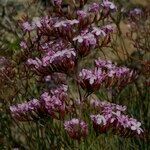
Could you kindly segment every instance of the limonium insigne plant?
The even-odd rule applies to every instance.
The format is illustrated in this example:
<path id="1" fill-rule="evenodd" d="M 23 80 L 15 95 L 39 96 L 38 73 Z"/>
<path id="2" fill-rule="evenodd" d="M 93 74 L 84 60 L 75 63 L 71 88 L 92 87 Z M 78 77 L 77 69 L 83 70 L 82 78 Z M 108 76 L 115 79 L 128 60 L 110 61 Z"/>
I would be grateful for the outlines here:
<path id="1" fill-rule="evenodd" d="M 111 89 L 115 89 L 119 91 L 137 79 L 138 75 L 136 71 L 124 66 L 120 66 L 108 60 L 100 59 L 98 56 L 93 63 L 91 68 L 81 66 L 83 60 L 90 55 L 97 52 L 97 49 L 101 49 L 108 46 L 111 42 L 111 37 L 116 30 L 111 17 L 117 10 L 117 6 L 113 3 L 107 0 L 104 0 L 100 3 L 93 3 L 87 4 L 87 0 L 81 0 L 77 1 L 71 0 L 72 4 L 69 3 L 67 7 L 67 12 L 62 9 L 62 0 L 53 0 L 52 3 L 53 6 L 48 15 L 41 18 L 38 18 L 32 21 L 28 21 L 27 19 L 22 20 L 21 25 L 24 35 L 20 44 L 21 48 L 26 52 L 26 66 L 35 74 L 35 78 L 45 86 L 41 92 L 40 96 L 27 101 L 27 102 L 17 104 L 10 106 L 10 112 L 13 119 L 22 122 L 38 122 L 41 120 L 51 119 L 51 124 L 55 124 L 66 133 L 69 138 L 78 142 L 78 144 L 85 141 L 95 131 L 95 136 L 106 133 L 118 135 L 125 138 L 130 137 L 141 138 L 144 132 L 139 121 L 127 114 L 127 110 L 126 106 L 115 104 L 102 99 L 94 98 L 94 93 L 102 89 L 110 90 Z M 93 131 L 91 130 L 91 126 L 93 126 Z M 55 134 L 55 128 L 49 130 L 54 130 Z"/>

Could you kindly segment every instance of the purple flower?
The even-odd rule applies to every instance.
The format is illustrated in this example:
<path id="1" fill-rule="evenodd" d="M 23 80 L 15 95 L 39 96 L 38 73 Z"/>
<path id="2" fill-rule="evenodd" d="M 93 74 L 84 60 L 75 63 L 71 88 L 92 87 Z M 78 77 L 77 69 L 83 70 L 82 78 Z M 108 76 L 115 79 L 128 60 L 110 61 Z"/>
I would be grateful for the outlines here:
<path id="1" fill-rule="evenodd" d="M 71 20 L 65 20 L 56 22 L 54 25 L 55 28 L 63 27 L 67 28 L 68 27 L 79 23 L 79 21 L 75 19 Z"/>
<path id="2" fill-rule="evenodd" d="M 110 110 L 115 112 L 119 111 L 122 112 L 126 111 L 126 106 L 119 105 L 105 101 L 95 100 L 91 100 L 91 106 L 95 108 L 93 109 L 102 110 L 104 112 Z"/>
<path id="3" fill-rule="evenodd" d="M 82 20 L 86 18 L 87 17 L 87 13 L 85 11 L 79 10 L 77 12 L 78 18 Z"/>
<path id="4" fill-rule="evenodd" d="M 59 119 L 63 118 L 67 111 L 66 101 L 68 97 L 67 92 L 68 89 L 66 85 L 63 85 L 55 89 L 53 89 L 49 92 L 45 92 L 41 95 L 40 100 L 41 104 L 43 107 L 45 113 L 50 115 L 52 118 Z"/>
<path id="5" fill-rule="evenodd" d="M 28 47 L 26 42 L 25 41 L 21 41 L 20 45 L 22 49 L 27 49 Z"/>
<path id="6" fill-rule="evenodd" d="M 69 58 L 77 56 L 76 55 L 76 54 L 73 48 L 71 49 L 67 49 L 60 51 L 57 52 L 51 56 L 50 62 L 51 64 L 54 60 L 55 62 L 55 58 L 56 59 L 59 57 L 65 57 Z"/>
<path id="7" fill-rule="evenodd" d="M 116 77 L 120 78 L 121 77 L 128 75 L 128 74 L 130 71 L 130 69 L 126 67 L 116 67 L 115 72 Z"/>
<path id="8" fill-rule="evenodd" d="M 75 139 L 79 141 L 82 139 L 80 138 L 85 138 L 87 136 L 88 132 L 88 126 L 84 121 L 74 118 L 73 119 L 69 121 L 65 121 L 64 126 L 64 127 L 68 134 L 72 139 Z"/>
<path id="9" fill-rule="evenodd" d="M 134 119 L 130 119 L 130 122 L 131 130 L 135 131 L 139 134 L 140 134 L 144 131 L 143 130 L 141 127 L 141 122 L 138 122 L 138 121 Z"/>
<path id="10" fill-rule="evenodd" d="M 103 0 L 102 4 L 101 5 L 104 9 L 111 10 L 116 10 L 116 6 L 114 5 L 115 4 L 107 0 Z"/>
<path id="11" fill-rule="evenodd" d="M 44 80 L 47 82 L 51 81 L 51 76 L 49 75 L 47 76 L 46 77 L 45 75 Z"/>
<path id="12" fill-rule="evenodd" d="M 41 102 L 43 105 L 45 109 L 51 116 L 53 118 L 59 119 L 58 115 L 57 114 L 57 113 L 61 115 L 61 117 L 64 117 L 65 111 L 65 101 L 62 100 L 58 97 L 54 95 L 55 96 L 51 96 L 47 93 L 44 93 L 41 97 Z"/>
<path id="13" fill-rule="evenodd" d="M 107 25 L 103 27 L 102 28 L 102 29 L 107 35 L 115 31 L 114 30 L 115 28 L 111 25 Z"/>
<path id="14" fill-rule="evenodd" d="M 86 46 L 94 46 L 95 48 L 96 43 L 96 39 L 94 35 L 93 34 L 89 32 L 89 33 L 79 35 L 72 40 L 75 41 L 79 41 L 77 42 L 82 43 Z"/>
<path id="15" fill-rule="evenodd" d="M 51 94 L 56 96 L 57 95 L 60 99 L 65 100 L 67 99 L 67 96 L 68 86 L 63 84 L 62 85 L 56 88 L 57 89 L 52 89 L 50 92 Z"/>
<path id="16" fill-rule="evenodd" d="M 113 64 L 111 61 L 107 60 L 98 59 L 96 60 L 95 61 L 95 66 L 102 69 L 107 70 L 105 69 L 109 70 L 112 70 L 116 68 L 116 64 Z"/>
<path id="17" fill-rule="evenodd" d="M 104 101 L 96 100 L 92 100 L 91 102 L 91 106 L 99 112 L 100 114 L 90 116 L 93 123 L 93 128 L 94 126 L 95 131 L 100 133 L 107 132 L 110 130 L 112 130 L 114 134 L 118 134 L 121 136 L 125 136 L 123 137 L 130 136 L 134 136 L 142 134 L 144 132 L 142 128 L 141 127 L 141 123 L 139 122 L 135 119 L 131 118 L 127 115 L 125 115 L 126 110 L 126 106 L 122 106 L 117 104 L 111 103 Z"/>
<path id="18" fill-rule="evenodd" d="M 106 34 L 103 30 L 96 27 L 93 27 L 93 29 L 92 34 L 93 32 L 96 36 L 100 36 L 105 37 L 106 35 Z"/>
<path id="19" fill-rule="evenodd" d="M 62 0 L 52 0 L 53 4 L 56 6 L 61 6 L 62 2 Z"/>
<path id="20" fill-rule="evenodd" d="M 24 22 L 22 25 L 24 31 L 27 32 L 32 30 L 33 28 L 29 22 Z"/>
<path id="21" fill-rule="evenodd" d="M 74 70 L 76 58 L 76 54 L 73 48 L 69 48 L 71 49 L 65 49 L 60 51 L 54 52 L 55 51 L 50 51 L 44 56 L 40 59 L 39 58 L 33 59 L 28 59 L 27 64 L 33 68 L 33 70 L 35 70 L 40 73 L 42 73 L 42 72 L 47 74 L 50 73 L 54 72 L 69 73 L 73 72 Z"/>
<path id="22" fill-rule="evenodd" d="M 67 27 L 67 22 L 65 21 L 58 21 L 60 22 L 56 22 L 54 25 L 54 27 L 58 28 L 59 27 Z"/>
<path id="23" fill-rule="evenodd" d="M 108 61 L 99 59 L 95 61 L 95 65 L 96 67 L 101 69 L 105 72 L 107 76 L 105 84 L 106 83 L 108 83 L 104 86 L 108 87 L 113 85 L 117 87 L 119 89 L 121 89 L 128 84 L 134 81 L 137 77 L 137 73 L 133 70 L 130 69 L 126 67 L 118 67 L 117 64 L 113 63 L 110 61 Z"/>
<path id="24" fill-rule="evenodd" d="M 78 24 L 80 22 L 78 20 L 74 19 L 72 20 L 68 20 L 68 23 L 71 25 Z"/>
<path id="25" fill-rule="evenodd" d="M 41 106 L 39 101 L 36 99 L 32 99 L 34 100 L 29 100 L 31 101 L 27 102 L 24 103 L 11 106 L 10 107 L 10 111 L 13 118 L 20 121 L 34 120 L 34 119 L 38 118 L 38 113 L 40 109 Z"/>
<path id="26" fill-rule="evenodd" d="M 94 4 L 90 5 L 89 9 L 89 13 L 90 12 L 98 13 L 100 9 L 100 5 L 96 3 L 92 3 Z"/>
<path id="27" fill-rule="evenodd" d="M 105 78 L 105 74 L 103 73 L 101 69 L 96 69 L 96 68 L 93 70 L 82 69 L 82 70 L 79 75 L 79 83 L 83 89 L 86 89 L 88 91 L 95 91 L 99 89 L 103 82 Z"/>
<path id="28" fill-rule="evenodd" d="M 34 69 L 39 69 L 42 65 L 42 61 L 38 58 L 32 59 L 31 58 L 27 60 L 27 64 L 30 66 L 34 66 L 36 68 Z"/>
<path id="29" fill-rule="evenodd" d="M 45 116 L 49 116 L 49 114 L 52 118 L 59 119 L 63 118 L 67 111 L 66 112 L 67 108 L 66 105 L 66 101 L 68 97 L 67 92 L 68 89 L 66 85 L 61 85 L 61 86 L 55 89 L 53 89 L 49 92 L 45 92 L 40 96 L 40 100 L 34 99 L 31 100 L 27 102 L 24 102 L 24 103 L 11 106 L 10 107 L 10 111 L 13 118 L 20 121 L 25 121 L 38 119 Z"/>
<path id="30" fill-rule="evenodd" d="M 91 45 L 95 47 L 96 44 L 96 40 L 95 36 L 91 33 L 87 33 L 84 37 L 84 41 L 86 46 L 90 46 Z"/>
<path id="31" fill-rule="evenodd" d="M 142 10 L 139 8 L 134 8 L 134 9 L 130 11 L 130 15 L 134 15 L 132 16 L 137 15 L 141 15 L 142 14 Z"/>
<path id="32" fill-rule="evenodd" d="M 103 115 L 97 114 L 99 115 L 92 115 L 90 116 L 92 121 L 96 124 L 99 125 L 106 125 L 106 120 Z"/>
<path id="33" fill-rule="evenodd" d="M 67 49 L 60 51 L 56 52 L 55 54 L 50 57 L 49 61 L 50 65 L 52 68 L 54 70 L 58 72 L 63 72 L 65 73 L 74 71 L 76 56 L 76 54 L 73 48 L 69 49 Z"/>
<path id="34" fill-rule="evenodd" d="M 89 54 L 91 49 L 91 48 L 95 48 L 97 44 L 97 40 L 95 36 L 90 32 L 87 31 L 89 30 L 83 30 L 80 35 L 77 36 L 73 38 L 73 41 L 78 43 L 75 44 L 78 44 L 78 48 L 77 50 L 80 56 L 83 57 Z"/>

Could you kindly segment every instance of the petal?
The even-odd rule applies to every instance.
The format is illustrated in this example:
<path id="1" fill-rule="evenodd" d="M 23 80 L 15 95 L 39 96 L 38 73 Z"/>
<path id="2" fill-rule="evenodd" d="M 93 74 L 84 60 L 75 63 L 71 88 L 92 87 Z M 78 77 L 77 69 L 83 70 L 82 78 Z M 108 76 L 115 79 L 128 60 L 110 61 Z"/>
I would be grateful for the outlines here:
<path id="1" fill-rule="evenodd" d="M 134 130 L 132 131 L 136 130 L 136 127 L 135 126 L 131 126 L 131 130 Z"/>

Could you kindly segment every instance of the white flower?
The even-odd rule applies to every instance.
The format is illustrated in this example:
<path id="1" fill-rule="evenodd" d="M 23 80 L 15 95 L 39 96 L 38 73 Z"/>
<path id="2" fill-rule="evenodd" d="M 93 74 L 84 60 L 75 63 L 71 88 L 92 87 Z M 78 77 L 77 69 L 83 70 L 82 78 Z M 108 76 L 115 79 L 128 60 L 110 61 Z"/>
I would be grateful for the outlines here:
<path id="1" fill-rule="evenodd" d="M 78 20 L 74 19 L 72 20 L 68 20 L 67 22 L 71 25 L 78 24 L 80 22 Z"/>
<path id="2" fill-rule="evenodd" d="M 56 22 L 54 25 L 54 27 L 58 28 L 59 27 L 66 27 L 67 26 L 66 21 L 58 21 L 60 22 Z"/>
<path id="3" fill-rule="evenodd" d="M 94 76 L 93 75 L 90 79 L 89 83 L 92 85 L 94 82 L 94 80 L 97 78 Z"/>
<path id="4" fill-rule="evenodd" d="M 140 128 L 141 124 L 142 123 L 138 122 L 131 121 L 131 130 L 135 131 L 136 130 L 139 135 L 142 131 L 143 132 L 144 131 Z"/>
<path id="5" fill-rule="evenodd" d="M 99 115 L 91 115 L 92 122 L 93 120 L 96 124 L 101 125 L 101 124 L 106 125 L 106 120 L 103 115 L 97 114 Z"/>
<path id="6" fill-rule="evenodd" d="M 93 27 L 93 29 L 92 33 L 93 33 L 98 36 L 100 36 L 100 35 L 105 37 L 106 35 L 106 34 L 103 30 L 96 27 Z"/>
<path id="7" fill-rule="evenodd" d="M 78 35 L 77 37 L 73 38 L 73 41 L 79 41 L 77 42 L 82 43 L 84 39 L 82 36 Z"/>
<path id="8" fill-rule="evenodd" d="M 97 124 L 101 125 L 100 124 L 106 125 L 106 119 L 103 117 L 105 116 L 103 116 L 99 114 L 99 116 L 98 114 L 96 120 L 97 118 Z"/>

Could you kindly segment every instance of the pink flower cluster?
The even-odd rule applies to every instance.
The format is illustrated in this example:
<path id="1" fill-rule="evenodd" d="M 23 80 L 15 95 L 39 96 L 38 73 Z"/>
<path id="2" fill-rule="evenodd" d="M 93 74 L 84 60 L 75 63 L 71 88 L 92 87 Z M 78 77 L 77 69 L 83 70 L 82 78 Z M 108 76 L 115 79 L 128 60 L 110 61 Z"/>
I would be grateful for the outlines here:
<path id="1" fill-rule="evenodd" d="M 107 0 L 103 0 L 102 3 L 103 4 L 93 3 L 91 4 L 89 8 L 89 12 L 91 12 L 98 13 L 102 8 L 103 12 L 104 10 L 111 11 L 115 11 L 116 9 L 116 7 L 113 2 L 111 2 Z"/>
<path id="2" fill-rule="evenodd" d="M 40 96 L 39 100 L 35 99 L 24 103 L 9 107 L 13 118 L 20 121 L 34 120 L 47 117 L 64 121 L 64 128 L 70 137 L 79 141 L 88 135 L 88 127 L 87 123 L 80 119 L 74 118 L 65 122 L 64 118 L 68 118 L 67 114 L 74 116 L 74 111 L 78 117 L 78 115 L 86 105 L 86 101 L 82 101 L 82 95 L 80 92 L 80 87 L 78 87 L 80 98 L 75 101 L 73 97 L 68 96 L 68 86 L 64 85 L 69 77 L 75 82 L 88 92 L 87 95 L 100 89 L 101 88 L 114 88 L 121 89 L 128 84 L 135 80 L 137 76 L 136 72 L 126 67 L 121 67 L 116 64 L 109 61 L 99 59 L 95 61 L 95 65 L 93 69 L 82 69 L 77 77 L 79 62 L 80 58 L 87 56 L 91 51 L 92 49 L 96 49 L 107 46 L 111 40 L 111 34 L 114 30 L 113 25 L 105 25 L 105 20 L 107 16 L 111 23 L 110 13 L 116 10 L 116 6 L 111 2 L 107 0 L 103 0 L 102 4 L 96 3 L 91 4 L 84 9 L 83 6 L 87 2 L 83 0 L 77 1 L 79 2 L 74 1 L 76 9 L 70 10 L 68 8 L 68 14 L 65 14 L 61 8 L 62 0 L 52 0 L 54 7 L 53 12 L 50 12 L 51 16 L 46 16 L 35 20 L 30 23 L 27 21 L 22 22 L 22 28 L 25 33 L 24 38 L 20 44 L 21 48 L 30 56 L 26 64 L 37 73 L 39 78 L 46 83 L 48 89 Z M 95 101 L 91 102 L 92 109 L 89 108 L 92 112 L 91 118 L 95 131 L 99 133 L 103 133 L 110 130 L 122 136 L 141 135 L 143 131 L 141 128 L 141 123 L 125 114 L 126 107 L 107 102 Z M 99 27 L 102 23 L 104 26 Z M 57 85 L 57 89 L 53 87 Z M 79 117 L 83 117 L 82 113 Z"/>
<path id="3" fill-rule="evenodd" d="M 99 90 L 99 89 L 101 86 L 106 77 L 106 75 L 101 71 L 103 70 L 99 69 L 96 68 L 92 70 L 82 69 L 82 70 L 79 75 L 79 81 L 78 81 L 80 85 L 84 90 L 85 88 L 88 92 L 92 92 L 98 90 Z"/>
<path id="4" fill-rule="evenodd" d="M 84 31 L 83 32 L 82 30 L 81 35 L 79 35 L 72 40 L 75 41 L 76 41 L 80 43 L 84 43 L 86 47 L 87 46 L 94 46 L 95 48 L 96 43 L 96 39 L 94 35 L 86 30 Z"/>
<path id="5" fill-rule="evenodd" d="M 108 25 L 101 28 L 95 27 L 93 27 L 90 31 L 88 30 L 82 30 L 80 34 L 74 37 L 73 40 L 77 46 L 77 50 L 80 56 L 87 56 L 91 51 L 91 49 L 98 48 L 98 47 L 100 44 L 101 46 L 100 41 L 108 39 L 110 36 L 110 32 L 111 34 L 114 30 L 112 26 L 110 25 Z M 105 45 L 102 46 L 106 46 L 108 43 Z"/>
<path id="6" fill-rule="evenodd" d="M 66 49 L 61 51 L 53 52 L 55 51 L 50 51 L 44 56 L 40 59 L 39 58 L 33 59 L 28 59 L 27 64 L 33 68 L 33 70 L 37 71 L 39 73 L 44 74 L 42 73 L 46 74 L 49 74 L 53 72 L 59 72 L 66 73 L 70 73 L 74 71 L 76 58 L 76 54 L 73 48 L 71 49 Z"/>
<path id="7" fill-rule="evenodd" d="M 46 92 L 41 95 L 40 100 L 43 107 L 46 112 L 46 114 L 49 114 L 52 118 L 59 119 L 64 118 L 65 115 L 67 111 L 66 100 L 67 100 L 67 96 L 68 96 L 66 92 L 67 92 L 67 86 L 63 85 L 62 87 L 55 89 L 51 90 L 50 93 Z"/>
<path id="8" fill-rule="evenodd" d="M 57 45 L 59 47 L 59 51 L 61 51 L 74 48 L 77 53 L 82 56 L 85 56 L 90 53 L 90 49 L 95 48 L 99 46 L 101 46 L 100 41 L 101 39 L 105 41 L 107 40 L 105 39 L 110 39 L 110 34 L 112 30 L 112 28 L 110 25 L 98 28 L 95 26 L 94 21 L 93 19 L 97 17 L 91 17 L 91 13 L 95 12 L 97 13 L 93 15 L 96 15 L 100 9 L 101 5 L 96 3 L 94 3 L 90 5 L 89 10 L 89 16 L 88 13 L 82 10 L 77 10 L 77 16 L 73 17 L 71 18 L 73 19 L 66 19 L 66 18 L 62 16 L 60 17 L 56 17 L 46 16 L 42 18 L 35 19 L 35 20 L 31 22 L 25 21 L 22 23 L 22 27 L 23 31 L 27 34 L 29 33 L 29 39 L 23 39 L 23 41 L 19 44 L 22 48 L 27 50 L 32 48 L 34 51 L 42 49 L 45 49 L 49 51 L 58 51 L 53 48 Z M 55 0 L 54 3 L 60 6 L 61 2 L 60 0 L 58 1 Z M 44 62 L 41 62 L 37 59 L 38 66 L 42 64 Z M 110 41 L 108 40 L 105 45 L 102 46 L 106 46 Z M 35 33 L 37 33 L 36 37 Z M 33 35 L 32 33 L 33 30 Z"/>
<path id="9" fill-rule="evenodd" d="M 110 87 L 116 87 L 120 89 L 122 88 L 136 79 L 137 75 L 135 71 L 128 69 L 130 68 L 124 67 L 118 67 L 115 63 L 114 65 L 111 61 L 107 61 L 99 59 L 95 61 L 95 67 L 93 70 L 87 69 L 82 69 L 82 70 L 79 75 L 79 83 L 83 89 L 85 89 L 88 91 L 93 91 L 100 90 L 98 89 L 102 86 L 107 88 Z M 103 82 L 104 81 L 106 82 Z"/>
<path id="10" fill-rule="evenodd" d="M 68 121 L 65 121 L 64 125 L 65 129 L 70 137 L 73 139 L 75 139 L 79 141 L 82 139 L 80 138 L 85 138 L 88 134 L 88 125 L 83 121 L 79 119 L 74 118 Z"/>
<path id="11" fill-rule="evenodd" d="M 91 12 L 98 13 L 100 10 L 100 5 L 97 3 L 92 3 L 89 8 L 89 12 Z"/>
<path id="12" fill-rule="evenodd" d="M 99 100 L 92 100 L 91 103 L 92 107 L 97 110 L 98 114 L 90 116 L 92 121 L 93 121 L 93 126 L 96 132 L 100 133 L 104 133 L 109 131 L 109 130 L 116 134 L 120 135 L 124 137 L 135 136 L 139 135 L 143 133 L 143 129 L 141 127 L 141 123 L 139 122 L 135 119 L 125 114 L 126 108 L 126 106 L 117 105 L 112 103 L 106 102 L 105 101 L 103 102 Z"/>
<path id="13" fill-rule="evenodd" d="M 25 32 L 29 32 L 33 30 L 33 26 L 27 21 L 22 23 L 22 27 L 24 31 Z"/>
<path id="14" fill-rule="evenodd" d="M 38 114 L 39 116 L 39 111 L 41 107 L 41 105 L 39 101 L 40 100 L 34 99 L 32 100 L 31 100 L 28 102 L 26 102 L 24 103 L 11 106 L 10 107 L 11 114 L 14 119 L 21 121 L 28 121 L 36 119 L 40 118 L 39 117 Z"/>
<path id="15" fill-rule="evenodd" d="M 11 114 L 13 118 L 20 121 L 24 121 L 35 120 L 45 116 L 49 116 L 53 118 L 58 119 L 63 118 L 65 114 L 67 111 L 66 107 L 67 93 L 67 86 L 65 85 L 63 85 L 55 89 L 50 90 L 50 93 L 46 92 L 41 95 L 40 100 L 34 99 L 24 103 L 11 106 L 10 107 Z"/>
<path id="16" fill-rule="evenodd" d="M 22 28 L 25 33 L 28 32 L 33 33 L 31 32 L 35 30 L 38 31 L 38 36 L 52 36 L 60 38 L 61 37 L 65 39 L 70 38 L 71 38 L 73 33 L 75 33 L 76 27 L 78 26 L 79 22 L 77 19 L 73 19 L 71 20 L 63 18 L 44 16 L 46 17 L 36 19 L 31 22 L 31 23 L 27 21 L 23 22 L 21 25 Z"/>
<path id="17" fill-rule="evenodd" d="M 137 79 L 137 72 L 128 68 L 124 66 L 117 66 L 117 65 L 112 63 L 111 61 L 107 61 L 99 59 L 95 61 L 95 65 L 97 68 L 101 68 L 107 75 L 107 78 L 105 82 L 105 86 L 107 87 L 111 86 L 115 86 L 119 88 L 117 89 L 122 89 L 124 87 L 128 84 L 132 82 L 136 79 Z"/>
<path id="18" fill-rule="evenodd" d="M 90 4 L 87 8 L 87 11 L 86 9 L 82 10 L 77 10 L 77 14 L 78 18 L 80 21 L 81 22 L 85 25 L 85 22 L 88 22 L 89 23 L 97 20 L 98 22 L 100 18 L 105 18 L 109 16 L 109 14 L 115 11 L 116 11 L 117 7 L 114 4 L 114 3 L 107 0 L 103 0 L 101 4 L 99 3 L 95 3 L 95 2 Z"/>
<path id="19" fill-rule="evenodd" d="M 116 10 L 116 6 L 114 5 L 115 4 L 107 0 L 103 0 L 102 4 L 100 5 L 105 9 L 106 9 L 110 11 L 112 11 Z"/>

